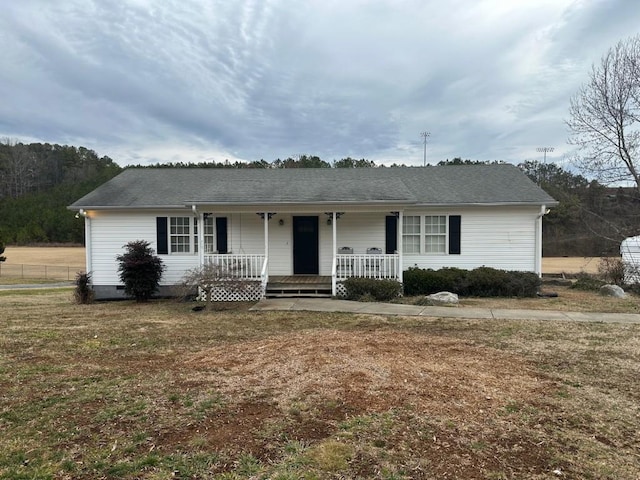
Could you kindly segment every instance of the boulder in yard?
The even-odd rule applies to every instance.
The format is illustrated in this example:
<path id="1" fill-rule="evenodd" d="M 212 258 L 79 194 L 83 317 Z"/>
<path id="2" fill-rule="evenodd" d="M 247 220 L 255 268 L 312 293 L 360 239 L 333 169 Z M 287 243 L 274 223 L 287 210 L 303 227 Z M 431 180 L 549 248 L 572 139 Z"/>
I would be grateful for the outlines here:
<path id="1" fill-rule="evenodd" d="M 444 291 L 429 295 L 428 294 L 425 298 L 434 305 L 449 306 L 457 306 L 459 303 L 459 298 L 457 294 L 449 292 Z"/>
<path id="2" fill-rule="evenodd" d="M 600 295 L 618 298 L 625 298 L 626 294 L 622 288 L 616 285 L 608 284 L 604 284 L 600 289 Z"/>

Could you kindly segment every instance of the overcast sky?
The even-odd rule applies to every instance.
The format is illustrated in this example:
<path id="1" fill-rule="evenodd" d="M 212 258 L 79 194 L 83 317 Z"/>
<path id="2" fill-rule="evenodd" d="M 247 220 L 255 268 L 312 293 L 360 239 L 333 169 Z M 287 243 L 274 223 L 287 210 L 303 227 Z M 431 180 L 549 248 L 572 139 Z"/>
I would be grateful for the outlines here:
<path id="1" fill-rule="evenodd" d="M 85 146 L 122 164 L 176 161 L 272 160 L 306 153 L 330 161 L 348 156 L 389 164 L 394 162 L 415 165 L 423 164 L 422 130 L 430 132 L 427 154 L 429 164 L 453 157 L 514 162 L 543 158 L 537 147 L 555 147 L 546 160 L 560 162 L 569 150 L 566 125 L 569 99 L 586 79 L 592 64 L 619 40 L 640 32 L 640 0 L 163 0 L 0 0 L 0 137 L 23 142 L 36 141 Z"/>

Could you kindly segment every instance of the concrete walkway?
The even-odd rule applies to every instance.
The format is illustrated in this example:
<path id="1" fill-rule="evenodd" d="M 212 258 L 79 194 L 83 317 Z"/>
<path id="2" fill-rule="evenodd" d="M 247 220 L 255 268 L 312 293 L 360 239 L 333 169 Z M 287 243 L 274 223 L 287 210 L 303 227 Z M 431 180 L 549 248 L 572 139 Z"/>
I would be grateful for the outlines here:
<path id="1" fill-rule="evenodd" d="M 411 305 L 352 301 L 323 298 L 271 298 L 261 300 L 250 310 L 257 311 L 307 311 L 340 312 L 368 314 L 407 316 L 418 316 L 444 318 L 457 318 L 499 320 L 519 320 L 596 322 L 619 323 L 640 323 L 640 314 L 569 312 L 561 311 L 539 310 L 502 309 L 454 307 L 419 306 Z"/>

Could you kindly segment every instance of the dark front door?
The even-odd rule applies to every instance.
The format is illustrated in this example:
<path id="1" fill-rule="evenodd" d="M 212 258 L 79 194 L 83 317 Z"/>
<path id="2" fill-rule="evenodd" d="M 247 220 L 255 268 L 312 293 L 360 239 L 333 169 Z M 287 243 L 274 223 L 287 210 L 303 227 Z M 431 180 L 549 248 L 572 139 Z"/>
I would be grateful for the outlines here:
<path id="1" fill-rule="evenodd" d="M 293 216 L 293 273 L 298 274 L 315 275 L 319 274 L 319 249 L 318 220 L 318 216 Z"/>

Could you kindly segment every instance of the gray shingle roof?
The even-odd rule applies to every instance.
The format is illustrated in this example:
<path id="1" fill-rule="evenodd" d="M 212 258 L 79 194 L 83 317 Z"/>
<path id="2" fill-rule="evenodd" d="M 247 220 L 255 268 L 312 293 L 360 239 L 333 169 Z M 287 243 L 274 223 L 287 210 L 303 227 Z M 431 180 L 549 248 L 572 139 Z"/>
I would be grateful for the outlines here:
<path id="1" fill-rule="evenodd" d="M 70 209 L 89 208 L 136 208 L 181 206 L 193 204 L 229 205 L 238 204 L 343 203 L 366 204 L 383 202 L 412 205 L 507 204 L 553 205 L 557 202 L 531 181 L 515 166 L 508 164 L 494 165 L 448 166 L 343 169 L 202 169 L 181 168 L 169 169 L 128 169 L 72 204 Z"/>

